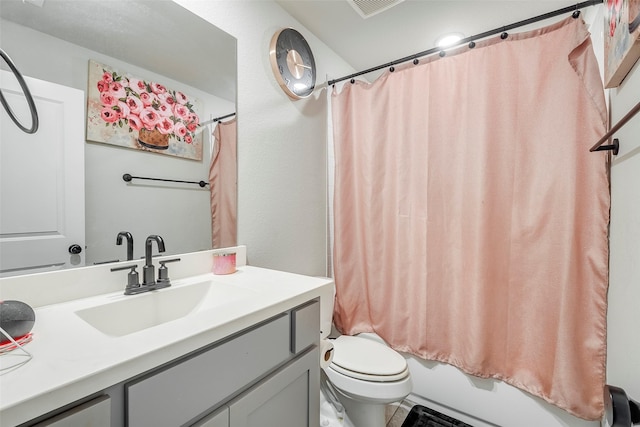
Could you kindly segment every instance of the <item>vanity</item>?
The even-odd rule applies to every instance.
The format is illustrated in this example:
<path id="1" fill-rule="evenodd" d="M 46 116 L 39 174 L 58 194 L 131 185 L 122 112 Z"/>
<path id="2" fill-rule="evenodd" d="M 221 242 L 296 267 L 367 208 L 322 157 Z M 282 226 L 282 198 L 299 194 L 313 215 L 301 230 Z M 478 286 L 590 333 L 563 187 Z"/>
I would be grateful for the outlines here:
<path id="1" fill-rule="evenodd" d="M 204 426 L 208 427 L 265 426 L 292 427 L 317 426 L 319 418 L 319 365 L 320 309 L 333 295 L 333 282 L 329 279 L 309 277 L 246 265 L 246 247 L 235 247 L 238 270 L 230 275 L 212 275 L 211 270 L 214 250 L 180 255 L 180 262 L 171 263 L 172 287 L 136 295 L 123 295 L 127 271 L 111 272 L 115 264 L 0 279 L 0 300 L 20 299 L 34 307 L 36 314 L 33 341 L 24 346 L 33 356 L 31 360 L 13 369 L 5 368 L 19 361 L 19 357 L 0 356 L 0 425 L 5 426 Z"/>

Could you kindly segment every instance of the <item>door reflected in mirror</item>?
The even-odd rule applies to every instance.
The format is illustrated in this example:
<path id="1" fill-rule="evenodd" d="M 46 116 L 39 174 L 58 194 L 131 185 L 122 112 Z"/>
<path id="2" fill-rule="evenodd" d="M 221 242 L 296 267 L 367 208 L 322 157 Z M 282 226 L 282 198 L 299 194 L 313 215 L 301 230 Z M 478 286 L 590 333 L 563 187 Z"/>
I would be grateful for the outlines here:
<path id="1" fill-rule="evenodd" d="M 40 8 L 18 0 L 2 0 L 0 43 L 24 76 L 80 90 L 85 94 L 81 114 L 72 119 L 82 121 L 83 135 L 78 143 L 84 151 L 84 206 L 79 207 L 84 213 L 84 243 L 78 242 L 85 249 L 79 254 L 62 253 L 63 265 L 55 265 L 54 269 L 126 260 L 128 256 L 126 245 L 116 245 L 118 233 L 129 232 L 133 239 L 133 259 L 143 258 L 145 237 L 155 234 L 163 236 L 167 254 L 183 253 L 236 245 L 236 117 L 236 39 L 172 1 L 140 1 L 62 0 L 47 2 Z M 89 60 L 106 64 L 158 82 L 177 91 L 191 94 L 203 102 L 203 111 L 197 131 L 202 135 L 203 154 L 202 161 L 164 155 L 152 150 L 133 150 L 86 140 L 86 116 Z M 1 143 L 3 162 L 10 161 L 26 172 L 32 167 L 32 155 L 7 157 L 9 141 L 3 137 Z M 57 225 L 65 215 L 56 208 L 39 209 L 44 217 Z M 26 266 L 39 264 L 32 262 L 33 250 L 12 249 L 12 258 L 23 258 Z M 65 170 L 57 170 L 54 174 L 56 197 L 65 198 L 64 185 L 59 183 Z M 18 232 L 2 228 L 0 232 L 0 245 L 17 237 Z M 9 189 L 27 197 L 23 190 L 2 177 L 2 195 Z M 43 200 L 39 197 L 20 207 L 22 211 L 37 211 Z M 165 179 L 170 181 L 122 180 L 124 174 Z M 210 181 L 210 174 L 215 181 L 212 188 L 172 181 Z M 58 239 L 60 231 L 40 231 L 48 239 Z M 1 275 L 19 274 L 18 270 Z"/>

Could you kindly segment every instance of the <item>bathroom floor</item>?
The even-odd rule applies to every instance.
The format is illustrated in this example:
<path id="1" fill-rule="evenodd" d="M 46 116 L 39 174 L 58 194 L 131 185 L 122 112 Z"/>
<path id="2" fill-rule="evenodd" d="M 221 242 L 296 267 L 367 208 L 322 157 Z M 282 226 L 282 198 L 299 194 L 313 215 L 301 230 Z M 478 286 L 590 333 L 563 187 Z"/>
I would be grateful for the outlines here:
<path id="1" fill-rule="evenodd" d="M 401 427 L 403 423 L 410 411 L 412 407 L 416 404 L 406 399 L 401 402 L 396 403 L 386 406 L 386 427 Z"/>

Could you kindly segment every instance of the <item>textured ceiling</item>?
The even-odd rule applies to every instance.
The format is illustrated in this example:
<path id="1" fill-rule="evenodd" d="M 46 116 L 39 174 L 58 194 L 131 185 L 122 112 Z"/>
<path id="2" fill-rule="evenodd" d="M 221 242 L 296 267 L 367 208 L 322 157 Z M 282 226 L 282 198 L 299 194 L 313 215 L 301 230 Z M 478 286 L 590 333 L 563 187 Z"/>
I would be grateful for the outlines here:
<path id="1" fill-rule="evenodd" d="M 142 1 L 126 0 L 46 0 L 42 8 L 17 0 L 0 0 L 0 14 L 2 18 L 70 42 L 158 73 L 187 84 L 235 103 L 236 95 L 236 43 L 234 38 L 173 2 L 165 0 Z"/>
<path id="2" fill-rule="evenodd" d="M 561 8 L 575 5 L 577 1 L 557 0 L 537 0 L 533 1 L 517 0 L 490 1 L 472 0 L 406 0 L 376 15 L 363 19 L 346 0 L 275 0 L 278 4 L 294 17 L 357 70 L 363 70 L 429 49 L 435 46 L 435 40 L 444 33 L 461 32 L 467 37 L 507 25 Z M 590 17 L 594 12 L 593 7 L 582 9 L 588 23 Z M 550 23 L 564 18 L 561 16 L 545 22 Z M 539 22 L 536 26 L 545 25 Z M 330 76 L 334 78 L 342 76 Z"/>

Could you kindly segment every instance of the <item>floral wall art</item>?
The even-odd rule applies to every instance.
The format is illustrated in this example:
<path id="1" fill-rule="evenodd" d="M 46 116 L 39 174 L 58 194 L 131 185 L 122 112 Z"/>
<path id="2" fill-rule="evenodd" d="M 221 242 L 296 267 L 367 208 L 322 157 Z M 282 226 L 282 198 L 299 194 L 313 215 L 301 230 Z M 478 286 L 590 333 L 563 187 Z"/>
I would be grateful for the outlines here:
<path id="1" fill-rule="evenodd" d="M 640 0 L 606 0 L 605 23 L 605 88 L 613 88 L 619 86 L 640 57 Z"/>
<path id="2" fill-rule="evenodd" d="M 198 132 L 199 118 L 198 112 L 202 110 L 201 102 L 179 91 L 172 90 L 157 82 L 136 77 L 90 60 L 87 121 L 87 140 L 170 155 L 202 161 L 202 133 Z"/>

